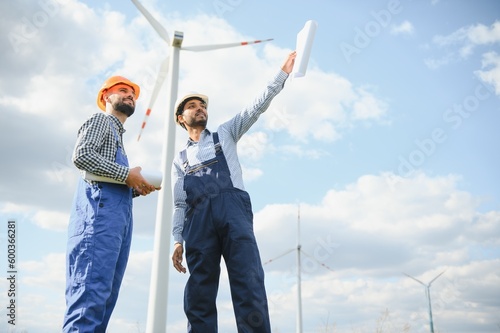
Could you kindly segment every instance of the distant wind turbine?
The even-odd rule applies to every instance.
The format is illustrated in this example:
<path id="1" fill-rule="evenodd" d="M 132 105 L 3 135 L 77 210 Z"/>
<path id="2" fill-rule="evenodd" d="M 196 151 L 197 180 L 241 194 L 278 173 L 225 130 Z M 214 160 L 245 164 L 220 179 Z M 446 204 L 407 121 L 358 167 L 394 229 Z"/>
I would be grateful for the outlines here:
<path id="1" fill-rule="evenodd" d="M 430 287 L 433 282 L 445 272 L 446 271 L 443 271 L 430 281 L 427 285 L 422 282 L 414 277 L 411 276 L 405 273 L 402 273 L 419 283 L 425 287 L 426 294 L 428 301 L 429 316 L 430 324 L 430 333 L 434 333 L 433 321 L 432 312 L 431 302 L 430 291 Z"/>
<path id="2" fill-rule="evenodd" d="M 301 284 L 301 253 L 305 254 L 309 257 L 317 262 L 322 266 L 331 271 L 334 271 L 324 264 L 319 262 L 313 257 L 309 255 L 301 249 L 300 238 L 300 206 L 298 207 L 297 226 L 297 245 L 295 249 L 291 249 L 273 259 L 268 260 L 263 264 L 265 265 L 271 262 L 288 254 L 296 249 L 297 251 L 296 262 L 297 260 L 297 310 L 296 329 L 296 333 L 303 333 L 302 312 L 302 307 Z"/>
<path id="3" fill-rule="evenodd" d="M 167 57 L 161 64 L 157 79 L 154 87 L 149 105 L 144 118 L 138 138 L 139 140 L 163 83 L 168 74 L 169 91 L 167 97 L 168 112 L 165 121 L 162 158 L 163 190 L 158 192 L 158 200 L 155 227 L 155 236 L 150 288 L 146 333 L 157 333 L 166 332 L 166 322 L 168 291 L 169 256 L 171 223 L 173 202 L 171 188 L 170 171 L 174 155 L 175 143 L 175 137 L 174 104 L 177 97 L 178 90 L 179 60 L 180 50 L 193 51 L 206 51 L 231 47 L 248 45 L 273 40 L 270 39 L 236 43 L 182 47 L 183 32 L 174 31 L 174 38 L 171 44 L 167 30 L 147 11 L 139 1 L 131 0 L 134 4 L 150 23 L 159 35 L 172 49 L 172 55 Z"/>

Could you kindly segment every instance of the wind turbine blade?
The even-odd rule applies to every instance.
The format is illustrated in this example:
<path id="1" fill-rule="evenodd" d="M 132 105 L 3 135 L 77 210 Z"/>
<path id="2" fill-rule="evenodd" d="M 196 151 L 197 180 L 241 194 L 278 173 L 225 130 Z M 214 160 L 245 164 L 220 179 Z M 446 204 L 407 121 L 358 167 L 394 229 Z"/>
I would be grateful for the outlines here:
<path id="1" fill-rule="evenodd" d="M 131 0 L 138 9 L 145 17 L 157 32 L 160 36 L 161 38 L 167 42 L 167 45 L 170 45 L 170 39 L 168 33 L 164 27 L 152 16 L 140 2 L 136 0 Z"/>
<path id="2" fill-rule="evenodd" d="M 302 250 L 301 252 L 305 255 L 313 260 L 320 265 L 333 272 L 334 272 L 334 270 L 328 266 L 318 260 L 312 256 L 310 255 L 306 252 Z"/>
<path id="3" fill-rule="evenodd" d="M 142 133 L 145 127 L 150 115 L 155 102 L 158 96 L 161 87 L 167 75 L 169 67 L 169 57 L 167 56 L 160 66 L 160 68 L 151 97 L 148 108 L 144 117 L 138 137 L 137 141 L 139 141 Z"/>
<path id="4" fill-rule="evenodd" d="M 255 44 L 263 42 L 271 41 L 274 39 L 266 39 L 264 40 L 258 40 L 246 42 L 240 42 L 224 44 L 204 45 L 183 47 L 181 48 L 182 50 L 198 52 L 213 50 L 218 49 L 234 47 Z"/>
<path id="5" fill-rule="evenodd" d="M 424 283 L 417 279 L 405 273 L 402 273 L 405 275 L 419 283 L 423 285 L 424 286 L 426 286 Z"/>
<path id="6" fill-rule="evenodd" d="M 264 265 L 265 265 L 284 256 L 289 253 L 295 250 L 295 248 L 293 248 L 278 256 L 265 262 Z"/>
<path id="7" fill-rule="evenodd" d="M 429 282 L 428 286 L 430 287 L 431 284 L 439 277 L 443 274 L 446 270 L 442 272 Z"/>

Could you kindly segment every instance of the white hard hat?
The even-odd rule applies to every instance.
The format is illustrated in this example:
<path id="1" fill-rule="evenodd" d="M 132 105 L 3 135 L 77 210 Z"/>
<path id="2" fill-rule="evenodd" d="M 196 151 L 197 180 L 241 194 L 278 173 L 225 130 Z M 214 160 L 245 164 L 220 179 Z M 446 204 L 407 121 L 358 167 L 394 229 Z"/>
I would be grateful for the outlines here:
<path id="1" fill-rule="evenodd" d="M 199 98 L 205 102 L 205 106 L 208 107 L 208 100 L 209 102 L 208 96 L 194 92 L 190 92 L 185 94 L 178 98 L 175 104 L 174 110 L 175 110 L 174 118 L 177 124 L 178 122 L 178 115 L 181 115 L 183 111 L 184 103 L 186 101 L 189 99 L 194 98 Z"/>

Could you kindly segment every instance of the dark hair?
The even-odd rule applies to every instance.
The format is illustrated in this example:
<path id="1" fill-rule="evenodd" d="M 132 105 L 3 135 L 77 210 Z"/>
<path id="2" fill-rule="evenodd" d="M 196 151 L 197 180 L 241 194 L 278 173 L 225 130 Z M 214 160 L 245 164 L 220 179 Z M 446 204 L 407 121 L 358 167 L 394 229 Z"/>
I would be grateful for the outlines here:
<path id="1" fill-rule="evenodd" d="M 182 115 L 184 108 L 187 103 L 188 102 L 192 100 L 197 100 L 203 103 L 207 103 L 203 99 L 197 96 L 195 96 L 187 98 L 180 103 L 176 111 L 176 122 L 180 124 L 180 126 L 186 129 L 184 125 L 185 124 L 179 123 L 179 122 L 177 118 L 180 115 Z"/>
<path id="2" fill-rule="evenodd" d="M 197 100 L 203 103 L 205 103 L 205 102 L 202 98 L 195 96 L 194 97 L 190 97 L 186 99 L 180 104 L 179 105 L 176 111 L 176 116 L 183 114 L 184 108 L 187 103 L 188 102 L 192 100 Z"/>

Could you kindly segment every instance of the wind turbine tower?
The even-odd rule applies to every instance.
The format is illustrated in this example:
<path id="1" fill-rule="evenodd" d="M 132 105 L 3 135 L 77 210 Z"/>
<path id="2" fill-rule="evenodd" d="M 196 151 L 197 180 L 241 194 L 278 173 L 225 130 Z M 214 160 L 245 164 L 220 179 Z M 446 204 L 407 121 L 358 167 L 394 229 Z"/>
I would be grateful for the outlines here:
<path id="1" fill-rule="evenodd" d="M 296 333 L 303 333 L 302 316 L 302 308 L 301 285 L 301 255 L 300 232 L 300 205 L 298 208 L 297 237 L 297 289 L 298 287 L 297 294 L 297 303 L 298 301 L 297 310 L 297 322 Z"/>
<path id="2" fill-rule="evenodd" d="M 296 333 L 303 333 L 302 308 L 301 282 L 301 256 L 304 255 L 308 256 L 311 260 L 316 261 L 319 265 L 324 267 L 324 268 L 333 272 L 333 270 L 325 264 L 320 262 L 312 256 L 303 251 L 300 242 L 300 204 L 298 207 L 297 233 L 297 244 L 296 248 L 289 249 L 289 250 L 278 256 L 265 262 L 264 265 L 268 264 L 296 250 L 297 258 L 296 256 L 297 268 L 297 310 L 296 329 Z"/>
<path id="3" fill-rule="evenodd" d="M 430 281 L 427 285 L 422 282 L 414 277 L 411 276 L 405 273 L 404 274 L 417 282 L 425 287 L 426 296 L 428 301 L 429 320 L 430 322 L 430 333 L 434 333 L 433 319 L 432 314 L 431 300 L 430 293 L 430 288 L 432 283 L 446 271 L 443 271 Z"/>

